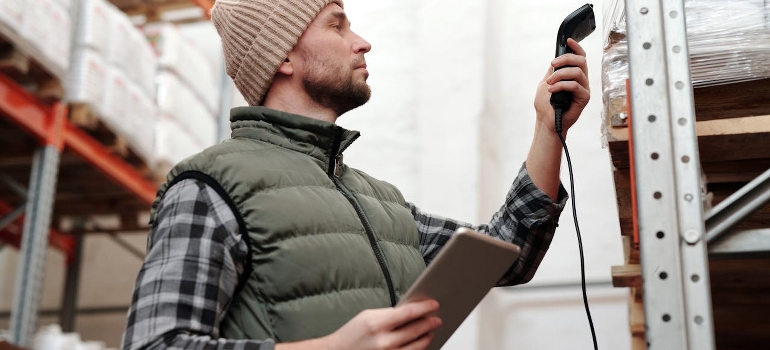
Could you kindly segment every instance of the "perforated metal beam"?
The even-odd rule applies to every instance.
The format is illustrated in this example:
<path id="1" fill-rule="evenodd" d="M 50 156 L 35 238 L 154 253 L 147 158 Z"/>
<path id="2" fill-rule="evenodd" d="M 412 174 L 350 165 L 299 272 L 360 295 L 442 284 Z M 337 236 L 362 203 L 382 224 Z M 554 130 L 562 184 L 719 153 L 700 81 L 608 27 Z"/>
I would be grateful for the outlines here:
<path id="1" fill-rule="evenodd" d="M 700 172 L 692 90 L 683 2 L 674 0 L 627 0 L 626 5 L 630 74 L 630 99 L 632 115 L 633 153 L 637 213 L 644 293 L 647 341 L 651 349 L 677 349 L 706 350 L 715 349 L 704 223 L 699 185 Z"/>
<path id="2" fill-rule="evenodd" d="M 42 286 L 48 236 L 59 162 L 59 149 L 48 144 L 36 152 L 30 178 L 30 186 L 27 203 L 19 260 L 16 277 L 10 330 L 13 343 L 23 347 L 30 347 L 32 343 L 32 337 L 37 325 L 39 304 Z"/>

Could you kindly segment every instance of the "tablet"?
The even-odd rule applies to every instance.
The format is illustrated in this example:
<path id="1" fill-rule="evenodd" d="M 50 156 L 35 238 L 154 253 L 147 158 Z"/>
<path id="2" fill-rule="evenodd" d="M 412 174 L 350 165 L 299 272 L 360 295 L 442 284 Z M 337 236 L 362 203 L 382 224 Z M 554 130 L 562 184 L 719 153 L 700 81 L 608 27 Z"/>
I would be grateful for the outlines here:
<path id="1" fill-rule="evenodd" d="M 456 232 L 401 299 L 398 304 L 434 298 L 440 305 L 437 315 L 442 319 L 442 325 L 434 331 L 434 337 L 427 349 L 432 350 L 440 349 L 475 307 L 513 264 L 520 254 L 520 249 L 517 245 L 465 228 L 460 228 Z"/>

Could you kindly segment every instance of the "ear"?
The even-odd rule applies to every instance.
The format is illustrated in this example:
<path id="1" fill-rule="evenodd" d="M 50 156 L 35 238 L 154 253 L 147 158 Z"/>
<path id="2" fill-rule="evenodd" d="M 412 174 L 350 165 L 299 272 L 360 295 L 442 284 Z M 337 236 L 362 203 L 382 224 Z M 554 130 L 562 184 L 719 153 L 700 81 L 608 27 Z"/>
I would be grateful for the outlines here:
<path id="1" fill-rule="evenodd" d="M 278 69 L 278 73 L 288 76 L 291 76 L 293 73 L 293 66 L 291 61 L 289 57 L 287 57 L 281 64 Z"/>

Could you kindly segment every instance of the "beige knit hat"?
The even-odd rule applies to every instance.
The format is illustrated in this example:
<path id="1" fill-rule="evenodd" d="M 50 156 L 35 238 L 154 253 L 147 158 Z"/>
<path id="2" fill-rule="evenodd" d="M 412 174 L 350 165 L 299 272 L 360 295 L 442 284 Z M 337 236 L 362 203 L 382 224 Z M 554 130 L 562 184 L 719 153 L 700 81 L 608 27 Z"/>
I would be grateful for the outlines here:
<path id="1" fill-rule="evenodd" d="M 265 96 L 280 65 L 285 59 L 309 24 L 326 5 L 333 2 L 343 6 L 342 0 L 217 0 L 211 10 L 211 17 L 222 42 L 227 73 L 233 80 L 238 89 L 250 105 L 261 105 Z"/>

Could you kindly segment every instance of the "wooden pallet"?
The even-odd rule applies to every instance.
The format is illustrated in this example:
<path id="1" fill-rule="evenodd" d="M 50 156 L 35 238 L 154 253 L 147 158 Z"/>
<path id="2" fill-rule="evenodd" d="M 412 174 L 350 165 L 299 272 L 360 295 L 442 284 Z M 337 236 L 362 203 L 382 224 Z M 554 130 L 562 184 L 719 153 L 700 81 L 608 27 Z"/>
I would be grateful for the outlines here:
<path id="1" fill-rule="evenodd" d="M 113 130 L 106 124 L 102 120 L 97 112 L 91 105 L 82 103 L 73 103 L 69 105 L 70 110 L 69 115 L 70 122 L 84 130 L 102 144 L 108 150 L 115 155 L 121 158 L 136 169 L 140 171 L 146 178 L 158 182 L 159 176 L 155 170 L 153 165 L 131 148 L 129 141 L 124 137 Z"/>
<path id="2" fill-rule="evenodd" d="M 696 89 L 694 90 L 698 140 L 701 164 L 707 180 L 706 208 L 717 204 L 770 167 L 770 79 Z M 718 349 L 765 349 L 770 340 L 770 321 L 765 317 L 770 311 L 770 256 L 747 256 L 738 258 L 717 258 L 709 261 L 715 335 Z M 623 238 L 625 265 L 612 267 L 613 284 L 617 287 L 630 288 L 629 305 L 632 350 L 647 349 L 644 334 L 644 299 L 642 295 L 642 275 L 638 242 L 634 243 L 628 147 L 628 129 L 616 121 L 608 121 L 607 139 L 612 161 L 620 228 Z M 766 206 L 740 223 L 734 230 L 770 228 L 770 206 Z"/>
<path id="3" fill-rule="evenodd" d="M 147 22 L 156 22 L 161 21 L 166 13 L 198 7 L 202 8 L 201 17 L 207 17 L 209 9 L 213 6 L 215 0 L 109 0 L 122 11 L 131 16 L 137 15 L 144 16 Z M 187 21 L 196 21 L 202 18 L 192 18 Z"/>
<path id="4" fill-rule="evenodd" d="M 34 50 L 27 48 L 16 38 L 5 36 L 3 31 L 0 29 L 0 73 L 4 74 L 26 88 L 43 102 L 48 103 L 64 99 L 65 90 L 61 79 L 46 66 L 43 59 L 38 55 L 33 54 Z"/>

